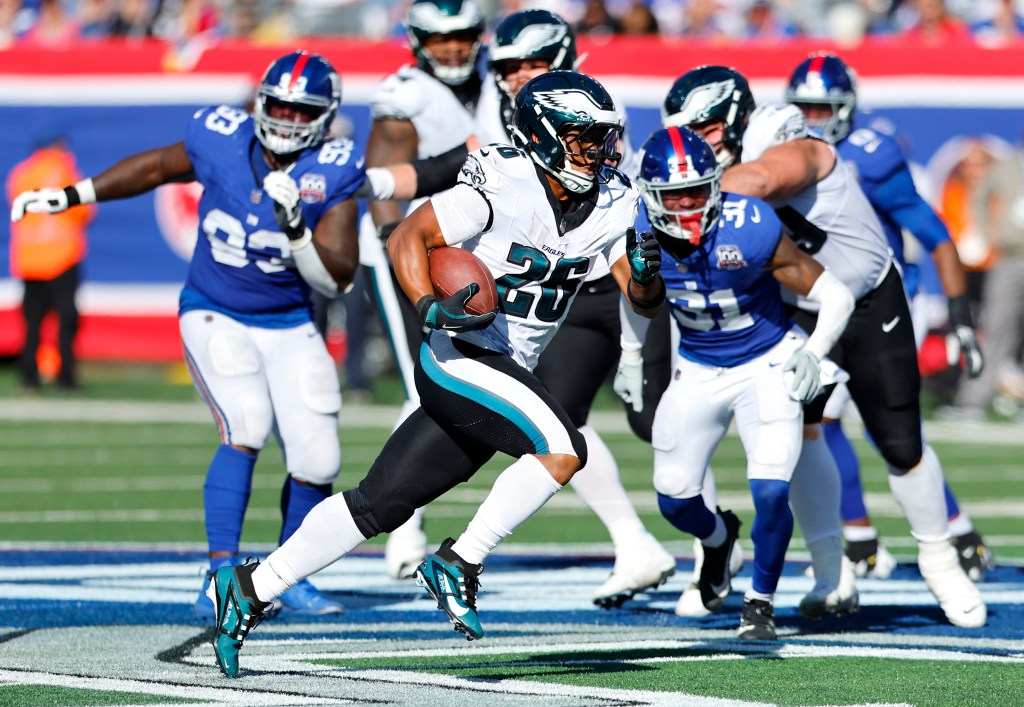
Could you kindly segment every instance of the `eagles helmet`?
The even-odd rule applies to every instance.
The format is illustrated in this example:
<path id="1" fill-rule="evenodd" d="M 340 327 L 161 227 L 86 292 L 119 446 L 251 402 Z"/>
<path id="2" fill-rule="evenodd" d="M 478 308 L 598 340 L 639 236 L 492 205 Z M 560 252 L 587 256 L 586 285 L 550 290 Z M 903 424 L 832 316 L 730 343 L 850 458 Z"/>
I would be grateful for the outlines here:
<path id="1" fill-rule="evenodd" d="M 548 10 L 533 9 L 520 11 L 510 15 L 497 26 L 489 46 L 489 66 L 495 75 L 498 86 L 510 98 L 514 98 L 514 93 L 503 76 L 502 65 L 509 60 L 540 59 L 548 63 L 548 71 L 571 70 L 576 69 L 577 53 L 574 29 L 562 18 Z"/>
<path id="2" fill-rule="evenodd" d="M 473 75 L 485 25 L 485 17 L 473 0 L 415 0 L 409 8 L 406 21 L 407 35 L 419 67 L 447 85 L 458 86 L 464 83 Z M 435 35 L 444 35 L 465 32 L 473 36 L 475 42 L 468 61 L 461 66 L 447 66 L 440 64 L 424 45 L 428 37 Z"/>
<path id="3" fill-rule="evenodd" d="M 329 62 L 320 55 L 298 50 L 271 63 L 260 81 L 253 109 L 256 137 L 265 148 L 277 155 L 291 154 L 321 142 L 325 138 L 337 112 L 341 98 L 341 84 L 340 77 Z M 276 106 L 283 106 L 298 111 L 307 121 L 271 117 L 271 109 Z"/>
<path id="4" fill-rule="evenodd" d="M 528 81 L 516 95 L 511 136 L 515 145 L 525 150 L 540 167 L 557 179 L 562 186 L 574 193 L 585 193 L 597 183 L 607 182 L 608 174 L 603 168 L 606 163 L 618 161 L 621 157 L 616 150 L 622 131 L 622 126 L 612 98 L 596 79 L 574 71 L 557 71 L 543 74 Z M 580 171 L 581 165 L 573 165 L 573 158 L 585 160 L 589 171 Z M 569 148 L 570 141 L 580 147 L 575 150 Z"/>
<path id="5" fill-rule="evenodd" d="M 639 171 L 636 180 L 659 244 L 675 258 L 687 257 L 710 229 L 719 215 L 721 200 L 720 183 L 723 169 L 718 163 L 713 150 L 705 140 L 688 128 L 674 126 L 655 131 L 644 144 L 641 150 Z M 666 204 L 665 194 L 688 189 L 688 195 L 694 198 L 706 197 L 705 203 L 699 208 L 682 209 L 674 199 L 672 204 Z"/>
<path id="6" fill-rule="evenodd" d="M 854 72 L 837 56 L 825 53 L 817 53 L 810 56 L 798 65 L 790 77 L 786 92 L 786 101 L 796 105 L 823 105 L 832 107 L 832 117 L 807 121 L 811 130 L 833 144 L 837 143 L 847 136 L 851 130 L 856 104 L 856 80 Z"/>
<path id="7" fill-rule="evenodd" d="M 662 122 L 665 127 L 690 126 L 718 119 L 725 123 L 725 132 L 722 144 L 717 153 L 718 161 L 724 169 L 739 158 L 743 136 L 749 117 L 755 106 L 754 99 L 746 79 L 737 70 L 724 66 L 700 66 L 680 76 L 669 91 L 662 106 Z"/>

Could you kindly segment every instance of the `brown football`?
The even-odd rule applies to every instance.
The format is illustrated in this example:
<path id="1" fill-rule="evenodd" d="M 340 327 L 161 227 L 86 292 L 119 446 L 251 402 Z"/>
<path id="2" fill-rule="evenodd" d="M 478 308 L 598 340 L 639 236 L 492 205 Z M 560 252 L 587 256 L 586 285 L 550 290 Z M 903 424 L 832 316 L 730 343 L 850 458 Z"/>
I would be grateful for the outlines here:
<path id="1" fill-rule="evenodd" d="M 495 280 L 483 262 L 470 252 L 457 247 L 442 246 L 432 249 L 428 255 L 429 268 L 431 280 L 436 296 L 441 299 L 447 298 L 467 285 L 474 282 L 478 284 L 480 289 L 467 303 L 466 311 L 472 314 L 479 315 L 498 309 L 499 300 Z"/>

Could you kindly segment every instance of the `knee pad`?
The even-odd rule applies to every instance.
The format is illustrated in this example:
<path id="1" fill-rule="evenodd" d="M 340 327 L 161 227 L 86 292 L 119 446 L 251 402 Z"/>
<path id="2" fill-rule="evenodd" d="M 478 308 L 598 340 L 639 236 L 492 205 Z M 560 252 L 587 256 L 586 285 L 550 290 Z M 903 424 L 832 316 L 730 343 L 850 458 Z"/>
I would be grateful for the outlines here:
<path id="1" fill-rule="evenodd" d="M 267 396 L 260 394 L 247 394 L 239 397 L 236 409 L 239 419 L 235 420 L 229 418 L 228 423 L 227 437 L 230 444 L 260 450 L 266 445 L 273 425 L 273 412 L 271 402 Z"/>
<path id="2" fill-rule="evenodd" d="M 301 453 L 300 462 L 295 469 L 289 462 L 288 472 L 295 478 L 313 485 L 324 485 L 333 483 L 340 470 L 341 452 L 337 434 L 333 431 L 324 430 L 309 436 L 305 441 Z"/>

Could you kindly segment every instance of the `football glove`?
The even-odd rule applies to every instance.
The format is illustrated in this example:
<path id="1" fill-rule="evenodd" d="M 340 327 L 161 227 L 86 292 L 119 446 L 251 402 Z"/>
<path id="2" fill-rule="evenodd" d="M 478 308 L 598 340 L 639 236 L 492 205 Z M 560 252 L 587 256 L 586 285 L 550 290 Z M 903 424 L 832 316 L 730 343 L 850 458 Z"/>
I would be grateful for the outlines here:
<path id="1" fill-rule="evenodd" d="M 820 378 L 820 363 L 813 353 L 804 348 L 794 352 L 786 362 L 783 368 L 784 372 L 792 372 L 793 376 L 789 393 L 791 398 L 804 404 L 808 403 L 821 393 L 822 389 Z"/>
<path id="2" fill-rule="evenodd" d="M 947 354 L 949 366 L 958 366 L 961 354 L 963 355 L 965 371 L 970 378 L 975 378 L 980 375 L 984 367 L 984 357 L 975 332 L 969 305 L 966 294 L 949 298 L 948 304 L 949 312 L 949 321 L 952 331 L 947 337 Z"/>
<path id="3" fill-rule="evenodd" d="M 635 413 L 643 412 L 643 358 L 640 350 L 627 351 L 623 349 L 613 383 L 613 390 L 627 405 L 631 405 Z"/>
<path id="4" fill-rule="evenodd" d="M 635 228 L 631 227 L 626 230 L 627 241 L 626 246 L 632 279 L 641 285 L 647 285 L 653 282 L 661 268 L 661 249 L 652 232 L 637 233 Z"/>
<path id="5" fill-rule="evenodd" d="M 73 206 L 85 203 L 91 203 L 95 201 L 95 194 L 92 190 L 91 180 L 85 180 L 82 185 L 88 182 L 86 193 L 83 197 L 77 186 L 69 186 L 61 189 L 49 188 L 22 192 L 16 196 L 12 204 L 11 213 L 11 222 L 19 222 L 26 213 L 53 214 L 62 212 Z"/>
<path id="6" fill-rule="evenodd" d="M 442 301 L 433 295 L 426 295 L 417 302 L 417 309 L 422 319 L 424 328 L 460 332 L 475 330 L 487 327 L 495 318 L 496 312 L 492 311 L 481 315 L 476 315 L 466 312 L 465 306 L 469 299 L 479 291 L 479 284 L 472 282 Z"/>
<path id="7" fill-rule="evenodd" d="M 292 241 L 301 239 L 305 234 L 307 228 L 302 214 L 300 192 L 297 183 L 284 171 L 272 171 L 264 178 L 263 189 L 274 202 L 274 215 L 280 229 Z"/>

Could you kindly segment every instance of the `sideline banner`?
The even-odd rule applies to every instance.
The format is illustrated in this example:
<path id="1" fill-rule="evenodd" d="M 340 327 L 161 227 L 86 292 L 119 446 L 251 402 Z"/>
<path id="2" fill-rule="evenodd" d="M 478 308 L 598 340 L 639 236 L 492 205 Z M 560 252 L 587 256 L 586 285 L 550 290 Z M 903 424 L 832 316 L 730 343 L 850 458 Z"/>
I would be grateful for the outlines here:
<path id="1" fill-rule="evenodd" d="M 246 104 L 266 64 L 296 46 L 260 47 L 228 40 L 202 51 L 194 47 L 178 48 L 158 42 L 81 44 L 61 52 L 13 47 L 0 53 L 0 121 L 11 128 L 0 133 L 0 170 L 5 176 L 44 135 L 62 134 L 85 175 L 95 175 L 125 155 L 181 140 L 188 117 L 199 107 L 213 103 Z M 183 280 L 195 235 L 196 185 L 175 185 L 132 199 L 102 204 L 89 232 L 89 248 L 80 300 L 82 319 L 81 357 L 177 361 L 181 354 L 175 319 L 178 287 Z M 838 53 L 859 72 L 861 105 L 894 124 L 914 162 L 924 165 L 949 142 L 963 136 L 988 134 L 1014 144 L 1021 134 L 1024 103 L 1024 47 L 994 50 L 966 46 L 916 47 L 878 40 Z M 602 80 L 629 111 L 634 145 L 659 125 L 661 100 L 674 79 L 695 65 L 719 63 L 734 66 L 750 78 L 757 101 L 780 100 L 788 72 L 813 50 L 830 47 L 802 40 L 781 44 L 709 45 L 686 40 L 615 38 L 603 43 L 581 38 L 582 69 Z M 369 131 L 368 99 L 381 78 L 411 60 L 408 48 L 398 42 L 373 43 L 359 40 L 317 39 L 302 46 L 330 59 L 343 75 L 343 115 L 355 140 L 364 145 Z M 0 218 L 0 355 L 18 351 L 22 335 L 17 313 L 21 287 L 9 275 L 9 222 Z"/>

